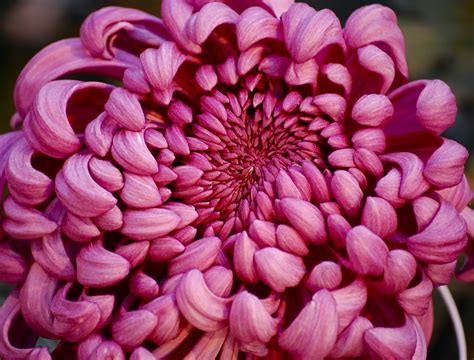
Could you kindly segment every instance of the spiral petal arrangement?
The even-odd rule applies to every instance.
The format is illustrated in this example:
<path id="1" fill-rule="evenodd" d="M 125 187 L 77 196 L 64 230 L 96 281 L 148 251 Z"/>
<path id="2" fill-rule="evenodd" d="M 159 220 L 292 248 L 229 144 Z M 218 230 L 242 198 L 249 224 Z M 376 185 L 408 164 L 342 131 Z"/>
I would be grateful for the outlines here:
<path id="1" fill-rule="evenodd" d="M 456 99 L 447 85 L 438 79 L 409 82 L 403 36 L 393 11 L 377 4 L 354 11 L 343 28 L 335 13 L 288 0 L 163 0 L 162 20 L 135 9 L 108 7 L 91 14 L 83 23 L 79 38 L 62 40 L 45 48 L 30 61 L 18 78 L 15 91 L 14 131 L 0 136 L 0 187 L 5 192 L 0 230 L 0 280 L 17 286 L 0 309 L 0 357 L 7 359 L 61 359 L 72 354 L 79 359 L 238 359 L 244 352 L 248 358 L 293 359 L 356 358 L 424 359 L 433 327 L 432 290 L 452 279 L 459 254 L 465 251 L 469 257 L 457 276 L 464 281 L 474 281 L 474 211 L 466 206 L 474 196 L 463 173 L 468 154 L 463 146 L 440 135 L 456 121 Z M 61 341 L 52 354 L 34 345 L 39 336 Z M 102 81 L 83 81 L 67 79 L 78 72 L 101 76 Z"/>

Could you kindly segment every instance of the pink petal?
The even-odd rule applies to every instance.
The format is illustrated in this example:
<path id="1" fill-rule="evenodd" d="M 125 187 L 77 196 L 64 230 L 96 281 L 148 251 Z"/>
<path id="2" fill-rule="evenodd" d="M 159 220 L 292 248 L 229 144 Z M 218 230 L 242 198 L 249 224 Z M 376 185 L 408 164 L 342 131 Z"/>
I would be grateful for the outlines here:
<path id="1" fill-rule="evenodd" d="M 331 290 L 338 287 L 342 280 L 342 273 L 340 265 L 330 261 L 323 261 L 315 266 L 309 275 L 304 285 L 310 290 L 314 292 L 320 289 L 327 289 Z"/>
<path id="2" fill-rule="evenodd" d="M 379 154 L 384 152 L 386 148 L 386 141 L 384 133 L 381 129 L 371 128 L 357 130 L 353 135 L 351 139 L 354 149 L 358 149 L 363 148 L 367 149 Z"/>
<path id="3" fill-rule="evenodd" d="M 243 52 L 259 41 L 265 39 L 271 38 L 272 39 L 281 39 L 280 21 L 269 13 L 264 9 L 259 7 L 252 7 L 247 9 L 241 14 L 236 26 L 236 32 L 239 49 Z"/>
<path id="4" fill-rule="evenodd" d="M 152 312 L 145 310 L 134 310 L 119 316 L 112 321 L 111 330 L 112 338 L 126 351 L 130 351 L 140 345 L 147 337 L 156 326 L 158 321 L 157 317 Z"/>
<path id="5" fill-rule="evenodd" d="M 457 109 L 455 97 L 449 87 L 443 82 L 439 80 L 419 80 L 405 85 L 390 93 L 389 97 L 393 104 L 395 112 L 391 122 L 385 126 L 385 132 L 390 135 L 400 135 L 426 129 L 437 134 L 441 134 L 445 130 L 454 124 L 456 116 Z"/>
<path id="6" fill-rule="evenodd" d="M 331 188 L 335 198 L 337 202 L 344 210 L 349 216 L 349 217 L 353 217 L 359 212 L 363 195 L 362 191 L 357 181 L 349 172 L 342 170 L 337 170 L 334 174 L 331 181 Z"/>
<path id="7" fill-rule="evenodd" d="M 339 322 L 338 323 L 338 334 L 342 332 L 360 313 L 363 308 L 366 304 L 368 296 L 367 288 L 365 282 L 361 277 L 358 277 L 348 285 L 339 289 L 331 291 L 331 293 L 335 299 Z"/>
<path id="8" fill-rule="evenodd" d="M 293 321 L 288 328 L 281 333 L 278 340 L 279 345 L 297 359 L 324 359 L 329 353 L 336 342 L 337 336 L 337 327 L 332 326 L 338 322 L 338 314 L 336 308 L 336 303 L 333 297 L 329 291 L 323 289 L 317 292 Z"/>
<path id="9" fill-rule="evenodd" d="M 148 337 L 152 341 L 159 345 L 160 345 L 174 338 L 179 334 L 180 328 L 180 313 L 176 303 L 175 296 L 173 295 L 164 295 L 156 298 L 147 304 L 143 305 L 142 309 L 150 311 L 157 317 L 159 326 L 155 327 Z"/>
<path id="10" fill-rule="evenodd" d="M 368 196 L 362 212 L 361 224 L 365 226 L 373 232 L 382 238 L 392 235 L 396 231 L 398 224 L 397 214 L 394 209 L 390 204 L 390 203 L 383 199 L 378 197 L 374 197 Z"/>
<path id="11" fill-rule="evenodd" d="M 254 260 L 254 255 L 258 248 L 257 244 L 251 240 L 245 231 L 235 235 L 236 237 L 234 248 L 233 261 L 235 270 L 238 277 L 242 280 L 248 283 L 257 283 L 259 279 L 256 270 Z"/>
<path id="12" fill-rule="evenodd" d="M 333 12 L 327 9 L 316 11 L 311 7 L 302 3 L 291 5 L 287 12 L 282 15 L 282 20 L 285 43 L 288 50 L 294 60 L 301 63 L 315 56 L 325 47 L 332 44 L 343 44 L 341 26 L 339 21 Z"/>
<path id="13" fill-rule="evenodd" d="M 339 335 L 336 344 L 329 354 L 330 357 L 335 358 L 342 358 L 346 357 L 353 358 L 362 356 L 365 350 L 364 332 L 374 327 L 368 319 L 359 316 L 353 320 L 349 326 Z"/>
<path id="14" fill-rule="evenodd" d="M 327 236 L 323 217 L 319 209 L 308 201 L 292 198 L 285 198 L 280 200 L 281 209 L 285 216 L 296 231 L 309 242 L 317 244 L 321 244 L 325 242 L 327 238 Z"/>
<path id="15" fill-rule="evenodd" d="M 284 252 L 278 249 L 269 247 L 256 251 L 254 256 L 255 266 L 258 274 L 262 281 L 273 289 L 278 292 L 283 292 L 288 287 L 293 287 L 299 284 L 299 283 L 305 274 L 305 267 L 302 258 L 295 255 Z"/>
<path id="16" fill-rule="evenodd" d="M 124 186 L 119 195 L 126 205 L 135 208 L 149 208 L 161 205 L 162 201 L 159 191 L 152 177 L 150 176 L 137 175 L 132 173 L 124 172 Z"/>
<path id="17" fill-rule="evenodd" d="M 421 316 L 427 312 L 431 302 L 433 289 L 433 285 L 430 279 L 424 274 L 422 274 L 422 278 L 420 282 L 416 285 L 401 292 L 397 296 L 397 300 L 403 309 L 407 314 Z"/>
<path id="18" fill-rule="evenodd" d="M 171 260 L 168 264 L 168 275 L 172 276 L 176 274 L 183 273 L 192 269 L 197 269 L 203 271 L 205 270 L 213 264 L 218 254 L 218 252 L 222 243 L 220 239 L 216 237 L 207 237 L 193 242 L 191 245 L 188 245 L 183 253 Z"/>
<path id="19" fill-rule="evenodd" d="M 82 248 L 76 259 L 77 271 L 77 278 L 79 283 L 86 286 L 103 287 L 115 284 L 121 281 L 128 275 L 130 267 L 130 263 L 123 257 L 107 250 L 99 243 L 94 243 Z"/>
<path id="20" fill-rule="evenodd" d="M 290 253 L 294 254 L 298 256 L 304 256 L 308 254 L 309 250 L 307 246 L 305 241 L 297 231 L 290 226 L 283 224 L 279 224 L 276 229 L 276 238 L 279 248 L 284 251 Z"/>
<path id="21" fill-rule="evenodd" d="M 176 228 L 180 220 L 180 217 L 170 210 L 154 208 L 143 210 L 125 210 L 124 215 L 124 225 L 120 231 L 125 235 L 136 240 L 151 240 L 168 234 Z"/>
<path id="22" fill-rule="evenodd" d="M 469 184 L 465 175 L 463 178 L 459 184 L 455 186 L 438 191 L 438 193 L 441 197 L 455 206 L 459 213 L 461 212 L 473 198 L 474 194 L 470 188 Z"/>
<path id="23" fill-rule="evenodd" d="M 115 192 L 123 188 L 124 184 L 123 178 L 122 174 L 118 168 L 113 165 L 110 161 L 100 159 L 93 157 L 89 162 L 89 170 L 92 177 L 99 185 L 105 189 L 110 192 Z"/>
<path id="24" fill-rule="evenodd" d="M 101 112 L 94 120 L 90 121 L 86 128 L 84 132 L 85 137 L 85 142 L 89 150 L 102 157 L 106 156 L 110 150 L 112 143 L 114 135 L 118 129 L 118 124 L 110 119 L 105 112 Z"/>
<path id="25" fill-rule="evenodd" d="M 199 329 L 205 331 L 215 331 L 225 327 L 229 314 L 228 300 L 217 296 L 210 291 L 204 279 L 203 275 L 199 270 L 193 269 L 183 275 L 176 290 L 176 300 L 179 308 L 184 317 L 194 326 Z"/>
<path id="26" fill-rule="evenodd" d="M 468 158 L 469 154 L 465 147 L 454 141 L 447 139 L 443 139 L 443 144 L 437 149 L 433 153 L 428 160 L 423 171 L 423 176 L 433 185 L 438 188 L 445 188 L 457 185 L 462 181 L 464 174 L 464 170 L 465 164 Z"/>
<path id="27" fill-rule="evenodd" d="M 389 99 L 385 95 L 373 94 L 365 95 L 358 99 L 352 110 L 351 116 L 356 122 L 362 125 L 375 127 L 385 123 L 393 116 L 394 111 L 393 106 Z"/>
<path id="28" fill-rule="evenodd" d="M 133 93 L 121 88 L 117 88 L 112 91 L 108 100 L 104 107 L 105 110 L 111 118 L 117 122 L 121 126 L 132 131 L 139 131 L 143 129 L 145 125 L 145 116 L 137 97 Z"/>

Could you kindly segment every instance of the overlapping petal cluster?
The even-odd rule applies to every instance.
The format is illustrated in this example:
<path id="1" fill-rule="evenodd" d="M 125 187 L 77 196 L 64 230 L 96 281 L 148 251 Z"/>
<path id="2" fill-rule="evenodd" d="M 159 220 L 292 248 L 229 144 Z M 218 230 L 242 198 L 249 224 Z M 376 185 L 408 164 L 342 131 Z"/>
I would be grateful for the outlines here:
<path id="1" fill-rule="evenodd" d="M 45 359 L 76 355 L 78 359 L 237 359 L 240 353 L 255 357 L 307 359 L 369 357 L 397 359 L 424 359 L 433 324 L 432 290 L 451 279 L 460 253 L 472 251 L 458 278 L 473 281 L 474 212 L 467 206 L 473 196 L 463 172 L 468 152 L 459 144 L 440 135 L 455 122 L 456 100 L 448 86 L 440 80 L 408 81 L 404 40 L 393 11 L 377 4 L 354 11 L 343 29 L 335 13 L 288 0 L 163 0 L 162 20 L 137 10 L 111 7 L 100 10 L 85 19 L 79 38 L 55 42 L 33 58 L 20 75 L 15 90 L 16 113 L 12 120 L 13 132 L 0 136 L 0 189 L 5 189 L 0 238 L 0 280 L 18 285 L 0 309 L 0 357 L 7 359 Z M 38 336 L 62 341 L 53 354 L 34 345 Z M 76 74 L 99 76 L 95 81 L 73 80 Z"/>

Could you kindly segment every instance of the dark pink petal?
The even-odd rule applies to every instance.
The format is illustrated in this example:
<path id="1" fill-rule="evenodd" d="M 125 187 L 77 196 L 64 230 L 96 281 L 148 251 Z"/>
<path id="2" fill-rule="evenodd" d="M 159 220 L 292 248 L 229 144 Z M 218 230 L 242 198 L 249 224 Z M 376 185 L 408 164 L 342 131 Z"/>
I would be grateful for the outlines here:
<path id="1" fill-rule="evenodd" d="M 168 234 L 172 231 L 175 230 L 181 220 L 179 216 L 170 210 L 155 208 L 143 210 L 126 210 L 124 213 L 124 225 L 120 231 L 125 235 L 135 240 L 151 240 Z"/>
<path id="2" fill-rule="evenodd" d="M 276 224 L 266 221 L 260 220 L 256 220 L 249 226 L 249 234 L 252 239 L 253 240 L 262 247 L 276 247 L 276 228 L 277 230 Z"/>
<path id="3" fill-rule="evenodd" d="M 398 25 L 395 13 L 389 8 L 376 4 L 362 7 L 352 13 L 346 23 L 344 30 L 344 38 L 349 50 L 357 49 L 370 44 L 376 44 L 382 47 L 388 47 L 389 53 L 396 65 L 397 71 L 404 81 L 408 76 L 408 71 L 405 56 L 405 47 L 403 35 Z"/>
<path id="4" fill-rule="evenodd" d="M 344 90 L 344 95 L 346 96 L 350 93 L 352 86 L 352 78 L 347 68 L 341 64 L 335 63 L 326 64 L 320 69 L 321 73 L 325 75 L 329 81 L 336 85 L 341 86 Z"/>
<path id="5" fill-rule="evenodd" d="M 172 125 L 165 130 L 165 137 L 169 145 L 171 151 L 177 154 L 182 155 L 189 155 L 190 152 L 189 145 L 185 136 L 184 132 L 182 128 L 176 125 Z"/>
<path id="6" fill-rule="evenodd" d="M 251 343 L 255 341 L 262 343 L 267 343 L 276 334 L 278 321 L 269 314 L 262 303 L 262 301 L 254 295 L 244 291 L 235 297 L 231 308 L 229 321 L 231 334 L 242 343 Z"/>
<path id="7" fill-rule="evenodd" d="M 13 238 L 20 239 L 35 239 L 53 233 L 58 227 L 57 223 L 47 218 L 44 214 L 32 207 L 25 207 L 16 203 L 10 196 L 5 201 L 3 205 L 3 209 L 7 218 L 2 223 L 2 229 Z"/>
<path id="8" fill-rule="evenodd" d="M 89 163 L 89 168 L 90 174 L 95 181 L 102 187 L 110 192 L 115 192 L 123 188 L 124 184 L 123 176 L 121 172 L 118 168 L 113 165 L 111 161 L 99 159 L 95 157 L 92 157 Z"/>
<path id="9" fill-rule="evenodd" d="M 79 283 L 86 286 L 103 287 L 115 284 L 123 279 L 128 275 L 130 267 L 130 263 L 123 257 L 107 250 L 99 243 L 90 244 L 82 249 L 77 256 L 76 260 L 77 272 L 77 279 Z"/>
<path id="10" fill-rule="evenodd" d="M 347 251 L 351 265 L 356 272 L 360 274 L 381 275 L 384 269 L 386 259 L 388 255 L 388 247 L 381 238 L 372 232 L 365 226 L 356 226 L 348 232 L 346 241 Z"/>
<path id="11" fill-rule="evenodd" d="M 432 220 L 423 231 L 409 237 L 407 243 L 409 251 L 419 259 L 426 262 L 443 263 L 454 261 L 459 255 L 466 243 L 466 223 L 451 204 L 441 199 L 439 209 Z"/>
<path id="12" fill-rule="evenodd" d="M 94 331 L 99 331 L 106 327 L 109 323 L 112 317 L 112 313 L 114 308 L 115 300 L 115 295 L 93 295 L 91 296 L 86 294 L 84 289 L 79 299 L 85 301 L 91 302 L 96 304 L 99 310 L 100 318 L 98 323 Z"/>
<path id="13" fill-rule="evenodd" d="M 145 348 L 143 347 L 139 347 L 135 349 L 130 356 L 130 360 L 154 360 L 155 358 L 151 352 Z"/>
<path id="14" fill-rule="evenodd" d="M 324 221 L 324 219 L 319 209 L 308 201 L 292 198 L 285 198 L 280 200 L 280 206 L 283 213 L 295 230 L 304 238 L 309 242 L 317 244 L 321 244 L 325 242 L 327 237 Z"/>
<path id="15" fill-rule="evenodd" d="M 462 181 L 464 174 L 464 170 L 465 164 L 468 158 L 469 154 L 465 147 L 454 141 L 447 139 L 443 139 L 443 144 L 437 149 L 434 152 L 426 162 L 423 172 L 423 176 L 433 185 L 438 188 L 445 188 L 454 186 L 458 184 Z"/>
<path id="16" fill-rule="evenodd" d="M 370 281 L 369 284 L 377 289 L 379 292 L 387 294 L 393 294 L 398 293 L 406 289 L 415 276 L 417 268 L 416 258 L 407 251 L 399 249 L 395 249 L 390 251 L 386 259 L 383 276 L 382 280 L 376 281 Z"/>
<path id="17" fill-rule="evenodd" d="M 215 70 L 212 66 L 212 65 L 207 64 L 202 66 L 197 70 L 195 75 L 195 79 L 199 86 L 204 90 L 209 91 L 213 89 L 216 86 L 218 82 L 218 78 Z"/>
<path id="18" fill-rule="evenodd" d="M 185 60 L 185 57 L 178 48 L 176 44 L 171 42 L 165 42 L 157 49 L 146 49 L 140 56 L 140 58 L 146 78 L 153 87 L 159 90 L 166 90 L 170 85 L 178 70 Z"/>
<path id="19" fill-rule="evenodd" d="M 151 243 L 150 250 L 148 254 L 148 258 L 152 261 L 157 261 L 155 262 L 163 261 L 167 261 L 175 257 L 180 254 L 185 250 L 185 246 L 179 241 L 172 237 L 166 236 L 153 240 Z"/>
<path id="20" fill-rule="evenodd" d="M 84 136 L 85 142 L 89 150 L 102 157 L 106 156 L 110 150 L 112 143 L 114 134 L 116 133 L 119 127 L 117 123 L 109 118 L 105 112 L 101 112 L 94 120 L 90 121 L 86 128 L 84 132 Z"/>
<path id="21" fill-rule="evenodd" d="M 333 214 L 328 216 L 327 221 L 328 231 L 330 240 L 333 242 L 336 248 L 341 248 L 345 247 L 346 243 L 346 238 L 347 234 L 352 227 L 348 221 L 341 215 L 337 214 Z"/>
<path id="22" fill-rule="evenodd" d="M 426 313 L 430 304 L 432 297 L 433 285 L 430 279 L 424 274 L 422 274 L 422 278 L 420 282 L 416 285 L 401 292 L 397 294 L 397 298 L 398 302 L 407 314 L 420 316 Z"/>
<path id="23" fill-rule="evenodd" d="M 404 325 L 400 327 L 388 328 L 390 327 L 375 327 L 372 329 L 368 329 L 364 334 L 364 339 L 370 350 L 376 355 L 397 359 L 405 359 L 412 358 L 416 348 L 417 338 L 415 329 L 412 321 L 406 316 Z"/>
<path id="24" fill-rule="evenodd" d="M 358 149 L 363 148 L 367 149 L 379 154 L 384 152 L 386 147 L 386 141 L 384 133 L 381 129 L 373 128 L 367 128 L 356 131 L 353 135 L 351 139 L 354 149 Z"/>
<path id="25" fill-rule="evenodd" d="M 288 328 L 281 333 L 278 340 L 279 345 L 297 359 L 322 359 L 328 355 L 336 342 L 337 336 L 337 326 L 332 326 L 338 322 L 338 314 L 336 308 L 336 303 L 330 292 L 326 290 L 320 290 L 314 295 L 312 299 L 303 309 L 293 321 Z"/>
<path id="26" fill-rule="evenodd" d="M 64 207 L 69 211 L 79 216 L 90 217 L 99 215 L 109 210 L 114 207 L 117 201 L 113 195 L 95 182 L 90 173 L 88 167 L 89 163 L 92 158 L 92 154 L 83 153 L 79 153 L 72 156 L 64 163 L 64 167 L 57 175 L 55 180 L 56 192 Z"/>
<path id="27" fill-rule="evenodd" d="M 70 342 L 78 342 L 91 334 L 98 324 L 100 319 L 100 314 L 98 306 L 95 303 L 87 301 L 71 301 L 66 298 L 68 292 L 73 284 L 69 283 L 60 289 L 53 298 L 50 308 L 54 318 L 53 323 L 53 328 L 56 335 L 61 337 Z"/>
<path id="28" fill-rule="evenodd" d="M 449 87 L 443 82 L 439 80 L 419 80 L 405 85 L 390 93 L 389 97 L 393 104 L 395 111 L 391 122 L 386 125 L 384 129 L 387 134 L 392 136 L 405 134 L 425 129 L 437 134 L 441 134 L 445 130 L 454 124 L 456 116 L 457 109 L 455 97 Z"/>
<path id="29" fill-rule="evenodd" d="M 21 289 L 20 298 L 21 310 L 25 320 L 31 329 L 44 336 L 54 337 L 53 324 L 53 316 L 50 309 L 51 302 L 58 286 L 59 280 L 45 272 L 39 264 L 34 263 L 31 267 L 26 280 Z"/>
<path id="30" fill-rule="evenodd" d="M 193 269 L 183 275 L 176 290 L 176 300 L 179 308 L 184 317 L 194 326 L 199 329 L 205 331 L 215 331 L 225 327 L 229 314 L 229 300 L 219 297 L 212 293 L 205 282 L 203 275 L 199 270 Z"/>
<path id="31" fill-rule="evenodd" d="M 216 359 L 221 347 L 224 342 L 229 331 L 225 328 L 214 332 L 205 333 L 186 356 L 186 357 L 200 359 L 198 358 L 209 359 Z"/>
<path id="32" fill-rule="evenodd" d="M 276 229 L 276 238 L 279 248 L 284 251 L 290 253 L 294 254 L 298 256 L 306 256 L 309 252 L 306 242 L 302 237 L 295 229 L 290 226 L 283 224 L 279 224 Z"/>
<path id="33" fill-rule="evenodd" d="M 227 296 L 231 292 L 233 284 L 233 271 L 222 266 L 215 266 L 208 269 L 204 274 L 205 281 L 211 291 L 218 296 Z"/>
<path id="34" fill-rule="evenodd" d="M 168 264 L 168 273 L 170 276 L 188 271 L 192 269 L 197 269 L 203 271 L 205 270 L 213 264 L 218 254 L 218 252 L 222 243 L 220 239 L 216 237 L 207 237 L 193 242 L 192 244 L 187 246 L 184 252 L 170 261 Z"/>
<path id="35" fill-rule="evenodd" d="M 132 276 L 129 281 L 129 286 L 130 292 L 141 299 L 145 300 L 145 301 L 153 299 L 159 294 L 159 286 L 154 278 L 150 276 L 144 272 L 139 268 Z"/>
<path id="36" fill-rule="evenodd" d="M 328 201 L 330 200 L 330 193 L 326 179 L 322 173 L 312 162 L 308 161 L 304 161 L 302 166 L 303 170 L 303 173 L 307 179 L 312 191 L 312 198 L 314 202 L 318 203 Z"/>
<path id="37" fill-rule="evenodd" d="M 196 53 L 200 52 L 200 47 L 190 41 L 185 30 L 187 22 L 191 16 L 193 11 L 193 6 L 184 0 L 163 0 L 161 7 L 161 14 L 166 27 L 178 45 L 192 53 Z"/>
<path id="38" fill-rule="evenodd" d="M 373 324 L 367 319 L 359 316 L 353 320 L 349 326 L 339 335 L 336 343 L 329 354 L 330 357 L 334 358 L 355 357 L 359 357 L 363 355 L 365 350 L 364 335 L 365 331 L 373 328 Z"/>
<path id="39" fill-rule="evenodd" d="M 197 12 L 190 17 L 186 24 L 187 37 L 196 44 L 201 45 L 217 27 L 223 24 L 234 24 L 238 21 L 239 16 L 236 12 L 226 5 L 218 2 L 212 2 L 205 5 Z"/>
<path id="40" fill-rule="evenodd" d="M 342 273 L 340 265 L 330 261 L 323 261 L 315 266 L 309 275 L 304 285 L 310 290 L 314 292 L 320 289 L 327 289 L 331 290 L 337 288 L 340 284 L 342 280 Z"/>
<path id="41" fill-rule="evenodd" d="M 332 44 L 339 44 L 343 47 L 342 36 L 342 32 L 340 22 L 332 11 L 325 9 L 318 12 L 306 4 L 300 3 L 291 5 L 287 12 L 282 15 L 282 20 L 285 43 L 289 52 L 294 60 L 298 62 L 303 62 L 315 56 L 325 47 Z"/>
<path id="42" fill-rule="evenodd" d="M 150 46 L 158 46 L 167 36 L 167 31 L 163 25 L 161 20 L 144 12 L 137 9 L 116 7 L 106 7 L 89 15 L 83 23 L 81 27 L 80 35 L 83 46 L 95 57 L 101 57 L 108 60 L 113 59 L 116 55 L 117 50 L 114 46 L 113 41 L 119 36 L 125 33 L 136 41 L 142 42 Z M 147 35 L 145 40 L 144 36 L 140 36 L 140 31 Z"/>
<path id="43" fill-rule="evenodd" d="M 455 206 L 458 212 L 461 212 L 473 198 L 474 195 L 470 187 L 466 176 L 464 176 L 460 183 L 452 187 L 446 188 L 438 191 L 438 193 L 441 197 Z"/>
<path id="44" fill-rule="evenodd" d="M 126 170 L 141 175 L 151 175 L 158 172 L 158 165 L 150 151 L 148 149 L 146 145 L 143 132 L 134 132 L 126 130 L 121 130 L 114 136 L 112 147 L 112 156 L 114 160 Z"/>
<path id="45" fill-rule="evenodd" d="M 353 108 L 351 115 L 353 120 L 362 125 L 369 126 L 379 126 L 387 122 L 393 115 L 394 111 L 393 106 L 389 99 L 385 95 L 373 94 L 365 95 L 358 99 Z"/>
<path id="46" fill-rule="evenodd" d="M 401 175 L 397 169 L 391 169 L 386 175 L 377 182 L 375 189 L 375 193 L 380 197 L 386 200 L 395 208 L 402 206 L 406 201 L 400 197 Z"/>
<path id="47" fill-rule="evenodd" d="M 396 231 L 398 224 L 397 214 L 394 209 L 390 204 L 390 203 L 383 199 L 378 197 L 374 197 L 368 196 L 362 212 L 361 224 L 365 226 L 373 232 L 382 238 L 389 236 Z"/>
<path id="48" fill-rule="evenodd" d="M 327 94 L 323 94 L 315 96 L 313 100 L 313 104 L 317 106 L 321 112 L 330 116 L 333 120 L 338 121 L 342 121 L 345 113 L 347 104 L 345 99 L 341 95 L 328 93 Z M 325 136 L 323 133 L 321 135 Z"/>
<path id="49" fill-rule="evenodd" d="M 126 205 L 135 208 L 149 208 L 161 205 L 162 199 L 158 189 L 152 177 L 150 176 L 137 175 L 132 173 L 124 172 L 124 186 L 121 191 L 120 196 Z"/>
<path id="50" fill-rule="evenodd" d="M 383 155 L 381 158 L 383 162 L 388 162 L 397 164 L 400 168 L 401 172 L 401 177 L 399 195 L 401 198 L 408 199 L 414 199 L 429 189 L 430 185 L 423 177 L 423 163 L 416 154 L 405 152 L 399 152 Z"/>
<path id="51" fill-rule="evenodd" d="M 179 334 L 180 328 L 180 313 L 176 303 L 174 295 L 164 295 L 156 298 L 142 307 L 142 308 L 151 312 L 157 317 L 159 326 L 155 327 L 148 337 L 152 341 L 159 345 L 160 345 L 174 338 Z"/>
<path id="52" fill-rule="evenodd" d="M 236 31 L 239 48 L 242 52 L 246 50 L 259 41 L 265 39 L 280 39 L 281 37 L 280 21 L 264 9 L 257 7 L 251 7 L 241 14 L 236 26 Z"/>
<path id="53" fill-rule="evenodd" d="M 96 348 L 92 354 L 91 354 L 89 359 L 92 360 L 113 359 L 116 360 L 125 360 L 126 358 L 124 353 L 120 345 L 113 341 L 109 340 L 110 341 L 104 341 L 99 345 Z"/>
<path id="54" fill-rule="evenodd" d="M 362 191 L 356 179 L 349 172 L 342 170 L 337 170 L 334 174 L 331 181 L 331 188 L 334 196 L 337 202 L 344 210 L 350 217 L 353 217 L 359 212 L 363 195 Z"/>
<path id="55" fill-rule="evenodd" d="M 123 314 L 119 314 L 112 322 L 111 327 L 111 331 L 112 337 L 125 351 L 129 351 L 139 346 L 147 337 L 156 326 L 158 319 L 153 313 L 147 310 L 134 310 Z"/>
<path id="56" fill-rule="evenodd" d="M 302 258 L 292 254 L 287 253 L 275 248 L 269 247 L 256 251 L 254 257 L 255 267 L 259 276 L 263 282 L 278 292 L 283 292 L 288 287 L 293 287 L 299 284 L 299 283 L 305 274 L 305 267 Z"/>
<path id="57" fill-rule="evenodd" d="M 235 270 L 238 277 L 242 280 L 248 283 L 257 283 L 259 278 L 258 277 L 254 261 L 254 254 L 258 249 L 258 245 L 253 241 L 249 237 L 245 231 L 244 232 L 234 235 L 236 237 L 235 241 L 233 257 L 233 261 Z"/>
<path id="58" fill-rule="evenodd" d="M 18 203 L 29 206 L 37 205 L 48 199 L 54 188 L 52 180 L 46 175 L 34 168 L 32 164 L 32 159 L 35 152 L 31 146 L 27 143 L 25 139 L 20 139 L 12 148 L 12 155 L 9 157 L 5 172 L 6 177 L 10 194 Z"/>
<path id="59" fill-rule="evenodd" d="M 46 84 L 52 80 L 58 79 L 64 75 L 77 72 L 84 72 L 97 73 L 101 75 L 108 75 L 120 80 L 125 69 L 130 65 L 123 61 L 117 59 L 107 60 L 92 57 L 90 53 L 84 48 L 79 38 L 72 38 L 56 42 L 46 47 L 31 59 L 22 71 L 16 83 L 14 96 L 16 108 L 21 116 L 24 117 L 32 104 L 39 90 Z"/>
<path id="60" fill-rule="evenodd" d="M 362 309 L 366 304 L 368 296 L 368 293 L 366 285 L 364 281 L 361 277 L 358 277 L 345 287 L 330 292 L 332 294 L 336 302 L 336 306 L 339 320 L 337 334 L 341 333 L 360 313 Z"/>
<path id="61" fill-rule="evenodd" d="M 116 88 L 111 93 L 107 103 L 105 103 L 104 108 L 108 115 L 122 127 L 132 131 L 139 131 L 143 129 L 145 125 L 145 116 L 137 97 L 133 93 L 121 88 Z"/>
<path id="62" fill-rule="evenodd" d="M 79 343 L 77 353 L 78 360 L 85 360 L 89 359 L 91 355 L 98 346 L 105 340 L 103 336 L 98 334 L 92 334 Z"/>
<path id="63" fill-rule="evenodd" d="M 17 283 L 24 282 L 28 272 L 29 268 L 25 258 L 11 249 L 7 244 L 1 243 L 0 246 L 0 262 L 2 266 L 0 270 L 0 281 L 13 284 Z"/>

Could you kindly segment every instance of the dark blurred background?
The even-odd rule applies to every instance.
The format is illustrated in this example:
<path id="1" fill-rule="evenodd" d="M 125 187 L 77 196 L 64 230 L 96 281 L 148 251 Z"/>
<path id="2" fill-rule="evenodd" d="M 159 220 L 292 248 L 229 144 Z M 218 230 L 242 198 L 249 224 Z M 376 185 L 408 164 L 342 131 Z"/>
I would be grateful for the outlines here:
<path id="1" fill-rule="evenodd" d="M 398 13 L 399 22 L 406 39 L 407 53 L 411 79 L 440 78 L 450 85 L 457 97 L 459 110 L 457 123 L 446 135 L 462 143 L 472 152 L 474 148 L 474 0 L 392 0 L 379 2 L 392 8 Z M 14 112 L 12 93 L 16 77 L 30 58 L 44 46 L 59 39 L 78 36 L 79 28 L 82 21 L 89 13 L 101 7 L 110 5 L 135 7 L 159 16 L 160 8 L 160 0 L 0 0 L 0 133 L 7 131 L 10 117 Z M 448 315 L 437 293 L 435 293 L 435 307 L 436 311 L 435 328 L 429 352 L 428 359 L 453 359 L 457 357 L 454 332 Z M 454 281 L 450 286 L 462 316 L 468 342 L 468 359 L 474 359 L 474 284 L 460 284 Z M 361 0 L 320 0 L 306 2 L 317 8 L 331 8 L 344 23 L 350 13 L 356 8 L 374 2 Z M 474 163 L 472 155 L 467 171 L 471 183 L 474 188 Z M 10 288 L 0 286 L 0 303 Z"/>

